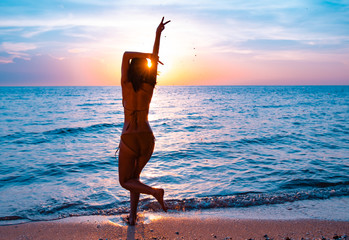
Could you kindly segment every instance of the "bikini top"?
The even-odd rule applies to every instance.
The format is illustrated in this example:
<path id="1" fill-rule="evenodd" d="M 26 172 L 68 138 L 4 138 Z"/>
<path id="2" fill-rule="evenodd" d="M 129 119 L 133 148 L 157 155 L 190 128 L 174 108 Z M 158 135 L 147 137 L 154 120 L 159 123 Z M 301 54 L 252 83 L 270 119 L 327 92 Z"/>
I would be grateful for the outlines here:
<path id="1" fill-rule="evenodd" d="M 148 108 L 144 109 L 132 109 L 125 107 L 124 101 L 123 100 L 123 104 L 125 115 L 129 116 L 131 119 L 131 123 L 132 121 L 134 125 L 137 129 L 138 122 L 142 115 L 144 116 L 143 112 L 148 112 L 149 110 Z M 126 127 L 128 128 L 131 126 Z"/>
<path id="2" fill-rule="evenodd" d="M 138 129 L 139 125 L 138 123 L 139 123 L 141 118 L 144 120 L 145 120 L 145 117 L 141 117 L 142 116 L 144 116 L 143 112 L 148 112 L 149 109 L 132 109 L 126 108 L 123 100 L 123 105 L 125 112 L 125 117 L 128 116 L 130 121 L 126 128 L 127 131 L 132 125 L 134 127 L 132 128 Z M 143 122 L 142 120 L 141 122 Z"/>
<path id="3" fill-rule="evenodd" d="M 125 117 L 126 115 L 131 117 L 132 121 L 137 122 L 138 122 L 138 119 L 142 116 L 144 116 L 143 112 L 148 112 L 149 110 L 149 106 L 152 96 L 152 91 L 150 92 L 149 90 L 142 88 L 140 88 L 137 93 L 132 92 L 130 93 L 125 93 L 128 95 L 130 94 L 134 96 L 129 96 L 140 100 L 137 100 L 144 104 L 135 104 L 138 105 L 144 105 L 142 106 L 136 106 L 141 108 L 133 108 L 125 105 L 129 105 L 130 104 L 125 104 L 127 101 L 123 98 L 122 102 L 124 110 L 125 110 Z M 149 102 L 145 105 L 147 106 L 144 106 L 146 102 Z M 141 94 L 141 96 L 137 95 L 140 94 Z M 130 98 L 131 102 L 134 102 L 131 100 Z"/>

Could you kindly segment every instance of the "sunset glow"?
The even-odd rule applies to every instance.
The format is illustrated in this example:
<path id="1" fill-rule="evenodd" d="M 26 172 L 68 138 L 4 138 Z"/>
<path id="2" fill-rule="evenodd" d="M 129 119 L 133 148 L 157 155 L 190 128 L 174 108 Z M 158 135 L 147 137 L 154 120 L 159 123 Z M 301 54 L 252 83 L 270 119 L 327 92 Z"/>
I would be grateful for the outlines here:
<path id="1" fill-rule="evenodd" d="M 147 64 L 148 68 L 151 68 L 152 64 L 151 60 L 149 59 L 147 59 L 148 65 Z"/>
<path id="2" fill-rule="evenodd" d="M 153 1 L 149 2 L 137 1 L 130 2 L 126 1 L 76 1 L 71 0 L 57 1 L 48 2 L 4 1 L 0 4 L 0 85 L 120 85 L 120 75 L 121 59 L 124 51 L 152 52 L 156 28 L 163 16 L 171 20 L 162 34 L 159 56 L 164 65 L 159 65 L 158 85 L 333 85 L 349 84 L 349 28 L 348 23 L 349 5 L 346 1 L 312 2 L 294 1 L 290 2 L 267 0 L 257 2 L 235 1 L 197 1 L 192 2 L 182 1 Z"/>

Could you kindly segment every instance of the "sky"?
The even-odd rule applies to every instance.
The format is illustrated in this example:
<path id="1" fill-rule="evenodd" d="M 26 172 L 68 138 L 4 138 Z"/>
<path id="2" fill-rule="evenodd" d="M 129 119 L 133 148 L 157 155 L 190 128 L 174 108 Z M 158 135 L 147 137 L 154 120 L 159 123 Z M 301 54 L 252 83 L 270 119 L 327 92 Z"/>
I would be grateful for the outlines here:
<path id="1" fill-rule="evenodd" d="M 349 85 L 349 1 L 295 0 L 284 1 L 276 0 L 261 0 L 257 1 L 243 0 L 163 0 L 159 1 L 121 0 L 9 0 L 0 0 L 0 86 L 109 86 L 120 85 L 121 58 L 125 51 L 151 52 L 155 36 L 155 31 L 163 16 L 167 20 L 171 20 L 162 34 L 159 56 L 164 65 L 159 67 L 158 85 Z"/>

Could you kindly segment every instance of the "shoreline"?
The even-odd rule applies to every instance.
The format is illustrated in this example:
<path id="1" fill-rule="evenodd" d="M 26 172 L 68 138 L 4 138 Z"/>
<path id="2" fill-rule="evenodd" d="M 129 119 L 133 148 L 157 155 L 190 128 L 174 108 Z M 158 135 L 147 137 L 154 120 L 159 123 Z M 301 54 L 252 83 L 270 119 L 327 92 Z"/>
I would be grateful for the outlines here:
<path id="1" fill-rule="evenodd" d="M 18 224 L 0 226 L 0 240 L 23 239 L 95 239 L 99 240 L 124 239 L 250 239 L 312 239 L 348 239 L 349 233 L 349 217 L 347 213 L 349 209 L 349 197 L 340 197 L 322 200 L 307 200 L 278 204 L 258 206 L 243 208 L 226 208 L 180 212 L 171 211 L 167 213 L 159 212 L 140 212 L 137 226 L 128 226 L 125 221 L 126 214 L 105 216 L 97 215 L 70 217 L 57 220 L 26 222 Z"/>
<path id="2" fill-rule="evenodd" d="M 147 213 L 141 216 L 136 226 L 127 226 L 122 220 L 122 216 L 97 216 L 75 217 L 52 221 L 23 223 L 23 224 L 0 226 L 0 240 L 23 239 L 80 239 L 101 239 L 105 240 L 116 239 L 256 239 L 324 239 L 347 239 L 349 234 L 349 221 L 337 221 L 310 219 L 276 220 L 254 219 L 235 219 L 222 217 L 206 216 L 203 217 L 198 214 L 187 216 L 172 214 L 153 214 Z"/>

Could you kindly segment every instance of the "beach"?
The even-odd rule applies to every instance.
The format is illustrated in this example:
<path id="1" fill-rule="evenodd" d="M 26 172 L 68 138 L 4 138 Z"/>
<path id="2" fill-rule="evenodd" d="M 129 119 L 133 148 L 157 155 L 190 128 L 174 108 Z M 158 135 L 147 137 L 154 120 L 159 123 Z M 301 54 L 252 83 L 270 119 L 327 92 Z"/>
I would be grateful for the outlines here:
<path id="1" fill-rule="evenodd" d="M 111 221 L 106 217 L 102 217 L 98 218 L 94 217 L 81 219 L 77 218 L 69 221 L 56 221 L 27 223 L 18 225 L 0 226 L 0 239 L 6 240 L 17 239 L 68 239 L 72 240 L 77 239 L 101 239 L 105 240 L 116 239 L 276 239 L 346 239 L 349 232 L 349 221 L 308 220 L 264 220 L 213 218 L 173 217 L 169 216 L 151 220 L 149 223 L 140 223 L 135 226 L 122 226 Z"/>
<path id="2" fill-rule="evenodd" d="M 0 226 L 0 240 L 23 239 L 95 239 L 99 240 L 124 239 L 256 239 L 322 239 L 348 239 L 349 232 L 348 209 L 349 198 L 336 198 L 319 201 L 304 201 L 266 206 L 259 206 L 244 208 L 224 208 L 199 211 L 161 213 L 157 212 L 141 212 L 136 226 L 128 226 L 125 221 L 126 214 L 110 216 L 100 216 L 102 215 L 72 217 L 51 221 L 42 221 L 19 224 Z"/>

